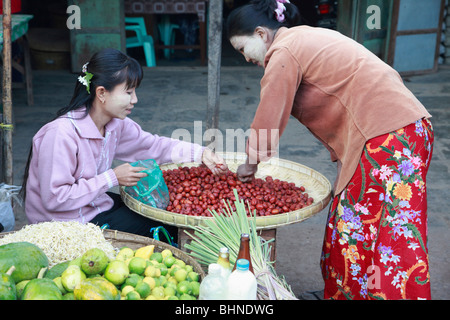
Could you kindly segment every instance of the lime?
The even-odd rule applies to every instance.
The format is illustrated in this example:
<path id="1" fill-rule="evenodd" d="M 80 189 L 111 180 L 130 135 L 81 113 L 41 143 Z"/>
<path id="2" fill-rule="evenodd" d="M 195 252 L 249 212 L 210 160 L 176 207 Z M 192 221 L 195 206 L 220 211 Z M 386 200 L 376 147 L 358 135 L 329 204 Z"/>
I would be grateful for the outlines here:
<path id="1" fill-rule="evenodd" d="M 167 282 L 167 278 L 165 276 L 161 276 L 159 277 L 160 285 L 161 286 L 165 286 L 163 285 Z"/>
<path id="2" fill-rule="evenodd" d="M 166 284 L 169 283 L 171 283 L 175 285 L 176 286 L 178 282 L 173 276 L 170 276 L 167 280 Z"/>
<path id="3" fill-rule="evenodd" d="M 150 296 L 146 296 L 148 297 L 144 299 L 146 300 L 157 300 L 155 296 L 152 295 L 148 295 Z"/>
<path id="4" fill-rule="evenodd" d="M 156 267 L 151 265 L 151 266 L 146 267 L 145 272 L 144 270 L 144 275 L 147 277 L 159 277 L 161 274 L 161 270 Z"/>
<path id="5" fill-rule="evenodd" d="M 177 265 L 174 264 L 169 270 L 169 272 L 170 276 L 174 276 L 175 272 L 180 269 L 181 269 L 181 267 Z"/>
<path id="6" fill-rule="evenodd" d="M 150 277 L 146 277 L 142 280 L 145 282 L 148 284 L 149 284 L 150 288 L 152 289 L 154 288 L 156 283 L 154 278 Z"/>
<path id="7" fill-rule="evenodd" d="M 176 258 L 172 256 L 168 256 L 164 258 L 163 262 L 168 268 L 172 267 L 173 263 L 174 264 L 176 260 Z"/>
<path id="8" fill-rule="evenodd" d="M 135 289 L 140 295 L 144 299 L 151 294 L 152 290 L 152 289 L 149 284 L 143 281 L 141 281 L 136 285 Z"/>
<path id="9" fill-rule="evenodd" d="M 176 294 L 176 289 L 172 287 L 167 287 L 165 288 L 164 289 L 164 295 L 165 297 L 170 296 L 175 296 Z"/>
<path id="10" fill-rule="evenodd" d="M 163 257 L 161 253 L 162 252 L 155 252 L 150 256 L 150 260 L 155 260 L 160 263 L 163 261 Z"/>
<path id="11" fill-rule="evenodd" d="M 191 289 L 192 295 L 193 295 L 197 297 L 199 296 L 200 287 L 200 283 L 196 281 L 193 281 L 189 284 Z"/>
<path id="12" fill-rule="evenodd" d="M 137 291 L 133 290 L 133 291 L 128 292 L 126 296 L 127 300 L 140 300 L 141 298 L 141 297 Z"/>
<path id="13" fill-rule="evenodd" d="M 187 265 L 183 268 L 189 273 L 193 271 L 193 267 L 191 265 Z"/>
<path id="14" fill-rule="evenodd" d="M 151 292 L 151 296 L 152 295 L 158 300 L 162 300 L 164 297 L 164 288 L 160 286 L 156 286 L 158 287 L 153 288 Z"/>
<path id="15" fill-rule="evenodd" d="M 199 274 L 196 272 L 192 271 L 188 273 L 187 278 L 190 281 L 198 281 L 199 279 Z"/>
<path id="16" fill-rule="evenodd" d="M 183 268 L 187 265 L 186 264 L 183 260 L 177 259 L 175 260 L 175 264 Z"/>
<path id="17" fill-rule="evenodd" d="M 131 248 L 127 247 L 122 247 L 124 248 L 121 248 L 118 254 L 117 254 L 115 259 L 124 261 L 133 257 L 134 256 L 134 252 Z"/>
<path id="18" fill-rule="evenodd" d="M 179 282 L 178 283 L 182 282 L 182 281 L 186 280 L 188 272 L 184 269 L 180 268 L 174 274 L 175 279 Z"/>
<path id="19" fill-rule="evenodd" d="M 128 266 L 130 273 L 134 273 L 139 275 L 143 274 L 146 268 L 146 261 L 144 258 L 140 257 L 133 257 L 129 262 Z"/>
<path id="20" fill-rule="evenodd" d="M 177 292 L 181 294 L 187 294 L 191 293 L 191 289 L 190 285 L 188 281 L 182 281 L 178 283 L 177 288 Z"/>
<path id="21" fill-rule="evenodd" d="M 109 281 L 115 285 L 120 285 L 125 282 L 126 279 L 129 275 L 129 271 L 127 266 L 124 261 L 119 260 L 115 260 L 111 262 L 110 262 L 105 270 L 104 275 L 105 278 Z"/>
<path id="22" fill-rule="evenodd" d="M 125 285 L 121 291 L 121 296 L 126 297 L 129 292 L 134 291 L 134 287 L 130 285 L 126 285 L 126 287 Z"/>
<path id="23" fill-rule="evenodd" d="M 135 287 L 139 281 L 140 281 L 144 278 L 139 275 L 135 273 L 131 273 L 126 279 L 124 283 L 125 285 L 129 285 L 133 287 Z"/>
<path id="24" fill-rule="evenodd" d="M 172 256 L 173 254 L 171 250 L 169 249 L 164 249 L 161 253 L 163 257 L 163 259 L 169 256 Z"/>
<path id="25" fill-rule="evenodd" d="M 174 296 L 169 296 L 167 300 L 179 300 L 179 298 L 177 296 L 173 295 Z"/>
<path id="26" fill-rule="evenodd" d="M 177 287 L 177 283 L 171 282 L 169 280 L 165 282 L 163 286 L 165 288 L 170 287 L 175 289 L 175 291 Z"/>
<path id="27" fill-rule="evenodd" d="M 179 300 L 196 300 L 196 298 L 188 294 L 184 293 L 179 297 Z"/>
<path id="28" fill-rule="evenodd" d="M 163 276 L 167 275 L 168 271 L 168 269 L 166 265 L 162 263 L 161 262 L 158 266 L 158 267 L 160 270 L 162 276 Z"/>

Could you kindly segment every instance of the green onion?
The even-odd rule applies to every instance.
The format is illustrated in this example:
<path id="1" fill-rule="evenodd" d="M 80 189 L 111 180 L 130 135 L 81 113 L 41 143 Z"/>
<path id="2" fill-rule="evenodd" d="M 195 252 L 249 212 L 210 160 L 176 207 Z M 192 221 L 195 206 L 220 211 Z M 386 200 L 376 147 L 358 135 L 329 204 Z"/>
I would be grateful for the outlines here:
<path id="1" fill-rule="evenodd" d="M 190 250 L 189 254 L 201 264 L 205 266 L 217 262 L 219 249 L 223 247 L 228 247 L 230 254 L 230 263 L 234 265 L 238 254 L 240 243 L 241 233 L 248 233 L 250 236 L 250 250 L 252 263 L 255 275 L 258 283 L 257 290 L 258 299 L 263 300 L 295 300 L 297 299 L 283 277 L 277 276 L 273 263 L 270 259 L 270 244 L 275 239 L 265 240 L 257 234 L 256 221 L 256 216 L 255 212 L 251 213 L 251 217 L 247 217 L 247 212 L 244 201 L 239 199 L 236 189 L 234 190 L 235 200 L 234 202 L 236 210 L 233 210 L 230 202 L 226 203 L 222 213 L 218 213 L 214 210 L 211 210 L 213 218 L 206 221 L 204 226 L 195 226 L 193 235 L 189 231 L 184 231 L 193 239 L 190 243 L 185 245 L 186 249 Z M 249 207 L 248 212 L 252 212 Z"/>

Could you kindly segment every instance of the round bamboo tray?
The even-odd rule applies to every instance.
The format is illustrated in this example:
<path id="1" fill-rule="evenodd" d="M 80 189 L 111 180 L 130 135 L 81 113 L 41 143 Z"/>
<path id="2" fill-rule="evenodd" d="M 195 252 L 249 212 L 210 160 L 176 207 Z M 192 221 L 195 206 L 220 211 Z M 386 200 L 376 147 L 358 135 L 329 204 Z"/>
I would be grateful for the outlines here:
<path id="1" fill-rule="evenodd" d="M 266 162 L 261 162 L 258 166 L 258 170 L 255 176 L 258 178 L 264 178 L 269 175 L 284 181 L 293 182 L 298 186 L 304 186 L 309 196 L 314 198 L 314 202 L 310 206 L 297 210 L 285 213 L 261 217 L 256 217 L 256 225 L 258 230 L 271 229 L 284 225 L 301 222 L 311 217 L 326 207 L 331 199 L 331 184 L 327 178 L 318 172 L 306 166 L 287 160 L 277 158 L 273 158 Z M 121 188 L 120 190 L 123 201 L 133 211 L 144 216 L 161 222 L 167 224 L 185 228 L 191 228 L 195 226 L 205 226 L 205 221 L 212 219 L 211 217 L 193 216 L 175 213 L 149 206 L 135 199 L 127 193 Z M 217 153 L 223 157 L 231 171 L 235 172 L 240 164 L 244 163 L 247 157 L 245 153 Z M 175 169 L 180 166 L 186 167 L 198 166 L 198 163 L 183 163 L 181 164 L 168 164 L 160 166 L 161 170 Z"/>

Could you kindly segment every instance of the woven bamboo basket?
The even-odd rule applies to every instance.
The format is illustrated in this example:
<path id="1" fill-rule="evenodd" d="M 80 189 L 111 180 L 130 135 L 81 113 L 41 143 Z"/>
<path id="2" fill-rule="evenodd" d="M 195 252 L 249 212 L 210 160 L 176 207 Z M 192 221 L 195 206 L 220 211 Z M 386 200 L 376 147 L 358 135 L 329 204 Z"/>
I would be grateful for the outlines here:
<path id="1" fill-rule="evenodd" d="M 115 230 L 106 229 L 102 231 L 106 240 L 110 241 L 113 246 L 117 248 L 120 248 L 125 246 L 135 250 L 143 246 L 151 245 L 155 245 L 154 252 L 161 252 L 166 249 L 170 249 L 174 257 L 179 259 L 192 266 L 194 271 L 198 273 L 200 277 L 200 280 L 206 276 L 205 273 L 198 262 L 190 256 L 184 252 L 170 245 L 160 241 L 150 238 L 129 233 L 119 231 Z"/>
<path id="2" fill-rule="evenodd" d="M 264 178 L 269 175 L 276 179 L 294 183 L 298 186 L 304 186 L 309 196 L 314 198 L 314 202 L 310 206 L 297 210 L 285 213 L 261 217 L 256 217 L 256 225 L 258 230 L 271 229 L 284 225 L 301 222 L 313 216 L 327 206 L 331 198 L 331 185 L 328 179 L 317 171 L 303 165 L 287 160 L 277 158 L 273 158 L 266 162 L 261 162 L 258 166 L 258 170 L 255 176 L 258 178 Z M 133 211 L 144 216 L 161 222 L 167 224 L 185 228 L 191 228 L 194 226 L 205 226 L 205 221 L 212 219 L 211 217 L 192 216 L 175 213 L 149 206 L 135 199 L 121 188 L 120 192 L 124 203 Z M 231 171 L 235 172 L 240 164 L 244 163 L 247 157 L 245 153 L 217 153 L 223 157 Z M 160 166 L 161 170 L 175 169 L 180 166 L 187 167 L 198 166 L 198 163 L 183 163 L 181 164 L 168 164 Z"/>
<path id="3" fill-rule="evenodd" d="M 194 271 L 198 273 L 201 281 L 206 275 L 204 271 L 196 260 L 184 252 L 170 245 L 160 241 L 150 238 L 129 233 L 108 229 L 103 230 L 103 234 L 106 240 L 110 242 L 115 248 L 119 249 L 126 246 L 134 250 L 144 246 L 151 245 L 155 245 L 154 252 L 161 252 L 166 249 L 170 249 L 175 258 L 179 259 L 192 266 Z M 0 238 L 10 234 L 14 233 L 14 231 L 8 232 L 0 233 Z"/>

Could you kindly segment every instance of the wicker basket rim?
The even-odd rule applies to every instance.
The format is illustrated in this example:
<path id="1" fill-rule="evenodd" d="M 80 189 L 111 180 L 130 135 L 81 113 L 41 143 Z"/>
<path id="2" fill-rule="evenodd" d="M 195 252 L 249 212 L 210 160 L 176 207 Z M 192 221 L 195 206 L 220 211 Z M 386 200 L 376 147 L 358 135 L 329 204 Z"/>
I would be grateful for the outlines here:
<path id="1" fill-rule="evenodd" d="M 311 217 L 326 207 L 331 199 L 331 184 L 325 176 L 318 172 L 304 165 L 288 160 L 276 158 L 272 158 L 267 162 L 262 162 L 256 176 L 260 177 L 274 168 L 278 170 L 300 170 L 294 172 L 298 175 L 301 175 L 303 179 L 310 179 L 302 182 L 309 184 L 315 184 L 320 189 L 314 198 L 315 200 L 313 204 L 304 208 L 286 213 L 262 217 L 256 217 L 256 223 L 257 229 L 270 229 L 289 224 L 301 222 Z M 201 217 L 184 215 L 152 207 L 141 202 L 135 199 L 125 191 L 123 186 L 120 191 L 124 203 L 133 211 L 148 218 L 179 227 L 190 228 L 194 226 L 205 225 L 205 222 L 214 218 L 209 217 Z M 230 166 L 230 160 L 234 161 L 234 165 L 240 162 L 244 162 L 246 158 L 246 153 L 218 153 L 225 159 Z M 166 164 L 160 165 L 161 171 L 178 167 L 195 166 L 199 164 L 190 162 L 192 163 L 170 164 Z"/>

